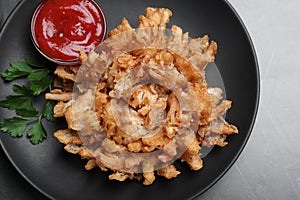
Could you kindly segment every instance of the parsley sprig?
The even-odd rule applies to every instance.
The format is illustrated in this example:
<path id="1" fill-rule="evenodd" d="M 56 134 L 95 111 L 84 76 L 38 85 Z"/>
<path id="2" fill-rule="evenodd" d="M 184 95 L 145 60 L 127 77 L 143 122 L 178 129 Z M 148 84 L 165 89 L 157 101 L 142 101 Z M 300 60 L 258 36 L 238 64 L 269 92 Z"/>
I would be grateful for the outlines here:
<path id="1" fill-rule="evenodd" d="M 33 104 L 34 98 L 40 95 L 48 89 L 52 90 L 51 87 L 54 77 L 53 71 L 46 67 L 46 63 L 30 55 L 25 56 L 25 61 L 14 61 L 10 63 L 10 67 L 0 75 L 7 81 L 12 81 L 18 78 L 27 77 L 29 81 L 29 84 L 19 85 L 13 85 L 12 87 L 13 95 L 6 96 L 6 99 L 0 101 L 0 106 L 10 110 L 14 110 L 17 116 L 5 119 L 0 122 L 0 130 L 11 135 L 13 137 L 22 137 L 26 132 L 32 144 L 37 144 L 43 141 L 46 137 L 47 133 L 43 125 L 42 119 L 44 118 L 50 121 L 54 121 L 53 113 L 54 101 L 47 101 L 44 106 L 41 112 L 38 111 Z"/>

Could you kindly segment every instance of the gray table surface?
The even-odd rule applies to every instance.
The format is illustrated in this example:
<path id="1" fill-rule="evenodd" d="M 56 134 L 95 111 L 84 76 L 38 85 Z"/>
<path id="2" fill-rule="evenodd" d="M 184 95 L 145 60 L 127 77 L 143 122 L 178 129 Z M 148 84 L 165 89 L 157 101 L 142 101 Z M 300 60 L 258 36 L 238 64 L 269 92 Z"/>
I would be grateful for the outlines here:
<path id="1" fill-rule="evenodd" d="M 261 91 L 260 106 L 255 126 L 246 147 L 237 161 L 224 177 L 209 190 L 197 199 L 212 200 L 226 199 L 231 200 L 250 200 L 254 199 L 263 200 L 300 199 L 300 125 L 299 121 L 300 115 L 299 103 L 300 93 L 299 87 L 300 83 L 300 67 L 299 63 L 300 49 L 300 0 L 229 0 L 243 20 L 253 40 L 258 57 L 261 75 Z M 12 167 L 2 150 L 0 150 L 0 199 L 43 199 Z M 0 25 L 4 21 L 11 9 L 16 5 L 19 0 L 0 0 Z"/>

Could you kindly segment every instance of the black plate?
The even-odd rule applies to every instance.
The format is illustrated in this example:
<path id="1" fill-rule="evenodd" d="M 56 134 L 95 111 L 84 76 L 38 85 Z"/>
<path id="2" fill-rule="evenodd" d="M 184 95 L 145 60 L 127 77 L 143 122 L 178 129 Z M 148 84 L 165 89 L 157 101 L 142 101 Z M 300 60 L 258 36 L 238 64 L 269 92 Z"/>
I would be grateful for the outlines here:
<path id="1" fill-rule="evenodd" d="M 46 128 L 49 134 L 47 140 L 39 145 L 33 146 L 26 137 L 18 139 L 13 139 L 5 133 L 0 134 L 2 147 L 13 164 L 25 179 L 46 196 L 58 199 L 154 199 L 187 199 L 195 197 L 204 192 L 223 176 L 226 171 L 230 168 L 240 154 L 248 139 L 254 123 L 258 106 L 259 96 L 259 75 L 256 57 L 249 35 L 240 19 L 228 2 L 221 0 L 189 0 L 185 1 L 179 0 L 112 0 L 98 1 L 106 16 L 109 30 L 117 25 L 124 16 L 136 27 L 138 22 L 138 16 L 144 13 L 146 6 L 167 7 L 173 11 L 174 15 L 171 19 L 170 24 L 180 25 L 184 31 L 190 32 L 191 38 L 207 34 L 219 44 L 218 53 L 216 59 L 216 63 L 221 74 L 225 85 L 227 98 L 233 100 L 233 108 L 227 113 L 227 119 L 238 126 L 240 134 L 228 138 L 229 145 L 224 148 L 214 148 L 212 152 L 204 158 L 204 167 L 201 171 L 195 172 L 190 171 L 185 165 L 180 165 L 183 174 L 172 180 L 167 180 L 163 178 L 158 178 L 153 185 L 145 187 L 141 183 L 134 181 L 123 183 L 108 181 L 107 174 L 97 170 L 88 172 L 83 169 L 84 163 L 78 156 L 70 155 L 63 150 L 63 146 L 50 134 L 56 130 L 65 126 L 64 120 L 46 124 Z M 0 71 L 4 71 L 9 65 L 9 61 L 20 60 L 25 54 L 36 53 L 29 36 L 30 24 L 30 18 L 39 1 L 23 0 L 9 17 L 0 34 L 0 45 L 1 49 L 0 60 Z M 10 93 L 11 83 L 6 83 L 1 78 L 1 100 Z M 1 108 L 0 113 L 1 119 L 13 115 L 10 111 Z"/>

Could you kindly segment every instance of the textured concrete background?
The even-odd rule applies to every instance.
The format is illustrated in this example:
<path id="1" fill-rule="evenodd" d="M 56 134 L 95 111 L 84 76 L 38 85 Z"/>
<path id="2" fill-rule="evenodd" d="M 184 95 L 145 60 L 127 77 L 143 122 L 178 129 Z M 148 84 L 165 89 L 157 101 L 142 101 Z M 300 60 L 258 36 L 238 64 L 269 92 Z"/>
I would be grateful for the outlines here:
<path id="1" fill-rule="evenodd" d="M 241 199 L 250 200 L 254 199 L 263 200 L 300 199 L 300 125 L 299 121 L 300 115 L 299 103 L 300 93 L 300 64 L 299 60 L 300 52 L 300 0 L 229 0 L 243 20 L 253 40 L 258 57 L 261 74 L 261 95 L 259 112 L 253 132 L 246 147 L 236 163 L 222 179 L 212 188 L 199 199 Z"/>
<path id="2" fill-rule="evenodd" d="M 229 0 L 243 20 L 252 38 L 257 52 L 261 74 L 261 95 L 259 112 L 253 132 L 246 147 L 236 163 L 220 181 L 198 199 L 213 200 L 251 200 L 255 199 L 262 200 L 300 199 L 300 110 L 298 104 L 300 96 L 300 67 L 299 63 L 300 51 L 300 0 Z M 0 149 L 0 199 L 38 199 L 43 197 L 38 194 L 27 184 L 13 168 Z M 0 25 L 4 20 L 10 11 L 19 0 L 0 0 Z"/>

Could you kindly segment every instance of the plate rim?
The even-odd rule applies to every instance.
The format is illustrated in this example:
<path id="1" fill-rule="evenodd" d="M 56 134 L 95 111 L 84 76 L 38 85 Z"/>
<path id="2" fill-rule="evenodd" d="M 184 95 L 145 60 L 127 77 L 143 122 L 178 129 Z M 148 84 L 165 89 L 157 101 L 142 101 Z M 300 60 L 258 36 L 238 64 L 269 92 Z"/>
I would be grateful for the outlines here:
<path id="1" fill-rule="evenodd" d="M 240 16 L 236 10 L 233 6 L 229 1 L 230 0 L 223 0 L 237 18 L 243 29 L 246 35 L 250 45 L 254 60 L 256 71 L 257 85 L 257 89 L 256 87 L 257 92 L 255 108 L 254 114 L 252 119 L 250 127 L 248 131 L 246 139 L 243 142 L 241 147 L 234 157 L 230 163 L 222 172 L 216 179 L 209 184 L 200 192 L 189 198 L 189 200 L 196 199 L 194 198 L 198 197 L 206 192 L 214 186 L 231 168 L 237 160 L 245 148 L 251 135 L 256 121 L 259 108 L 260 101 L 261 85 L 261 79 L 259 67 L 258 59 L 254 44 L 250 34 L 245 24 Z"/>
<path id="2" fill-rule="evenodd" d="M 50 195 L 45 192 L 31 181 L 22 171 L 16 164 L 13 160 L 10 155 L 7 151 L 4 144 L 3 143 L 1 137 L 0 138 L 0 145 L 6 157 L 12 165 L 25 181 L 31 185 L 35 190 L 49 199 L 54 199 Z M 8 25 L 9 21 L 12 19 L 15 14 L 23 4 L 24 4 L 25 0 L 20 0 L 15 6 L 9 14 L 8 16 L 3 23 L 3 24 L 0 28 L 0 37 L 1 39 L 4 32 L 4 31 Z"/>
<path id="3" fill-rule="evenodd" d="M 261 79 L 258 59 L 254 44 L 250 34 L 245 24 L 240 16 L 232 4 L 227 0 L 222 0 L 229 8 L 233 13 L 239 22 L 242 28 L 246 35 L 250 45 L 254 60 L 256 72 L 257 85 L 256 90 L 257 91 L 255 108 L 249 130 L 247 132 L 247 136 L 243 142 L 241 148 L 237 152 L 227 167 L 209 184 L 201 191 L 188 198 L 190 200 L 194 199 L 198 197 L 206 192 L 210 189 L 225 175 L 234 164 L 237 160 L 245 148 L 251 135 L 256 121 L 259 108 L 260 101 L 261 87 Z M 13 160 L 10 155 L 7 151 L 0 136 L 0 145 L 4 153 L 9 161 L 16 170 L 26 181 L 28 183 L 38 192 L 45 196 L 45 197 L 49 199 L 53 199 L 53 197 L 44 191 L 31 181 L 29 177 L 25 175 L 22 171 L 16 164 Z M 9 22 L 20 8 L 24 4 L 25 0 L 20 0 L 15 6 L 4 21 L 2 26 L 0 28 L 0 38 L 1 38 Z"/>

